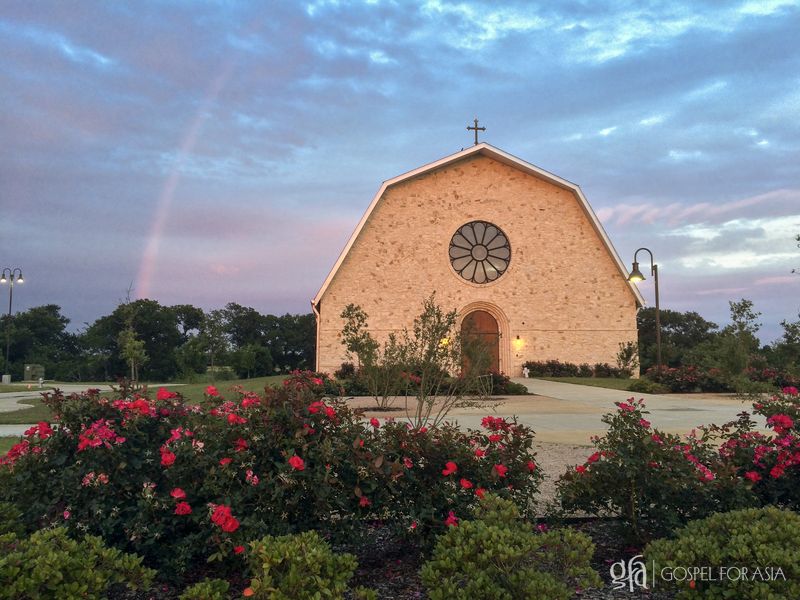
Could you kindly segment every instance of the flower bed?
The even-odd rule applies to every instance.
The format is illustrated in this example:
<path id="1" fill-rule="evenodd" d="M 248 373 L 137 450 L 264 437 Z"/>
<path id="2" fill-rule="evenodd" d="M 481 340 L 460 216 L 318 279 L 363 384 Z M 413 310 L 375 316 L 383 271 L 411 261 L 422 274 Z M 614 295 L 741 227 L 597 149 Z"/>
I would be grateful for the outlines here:
<path id="1" fill-rule="evenodd" d="M 146 564 L 173 578 L 191 577 L 199 564 L 203 575 L 242 573 L 249 542 L 266 536 L 315 530 L 332 541 L 356 538 L 367 522 L 380 521 L 385 531 L 415 546 L 426 546 L 455 519 L 463 518 L 488 490 L 514 501 L 523 514 L 531 515 L 531 500 L 541 479 L 532 449 L 533 431 L 522 425 L 500 418 L 485 418 L 483 430 L 464 432 L 452 425 L 415 429 L 393 420 L 364 422 L 341 402 L 323 397 L 313 376 L 291 378 L 283 388 L 258 395 L 240 390 L 235 400 L 224 400 L 213 386 L 207 389 L 206 407 L 186 404 L 177 393 L 159 390 L 154 400 L 139 394 L 108 400 L 95 391 L 79 396 L 48 395 L 46 401 L 58 417 L 58 424 L 38 423 L 0 462 L 0 499 L 16 504 L 29 531 L 58 523 L 74 533 L 92 533 L 118 548 L 144 556 Z"/>

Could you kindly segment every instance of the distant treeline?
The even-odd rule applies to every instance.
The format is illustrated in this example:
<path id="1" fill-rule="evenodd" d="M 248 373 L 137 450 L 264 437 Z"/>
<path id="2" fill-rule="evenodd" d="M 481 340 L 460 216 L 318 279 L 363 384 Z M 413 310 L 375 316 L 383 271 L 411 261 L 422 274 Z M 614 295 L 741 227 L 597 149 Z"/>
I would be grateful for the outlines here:
<path id="1" fill-rule="evenodd" d="M 25 363 L 44 365 L 46 378 L 67 381 L 112 381 L 124 376 L 153 381 L 166 381 L 204 373 L 210 368 L 228 367 L 239 377 L 263 376 L 295 369 L 313 368 L 315 352 L 315 322 L 313 314 L 276 316 L 261 314 L 252 308 L 229 302 L 223 309 L 206 312 L 191 305 L 162 306 L 158 301 L 144 299 L 121 304 L 109 315 L 101 317 L 78 334 L 67 331 L 69 320 L 55 304 L 40 306 L 2 319 L 2 346 L 5 351 L 6 333 L 10 329 L 10 372 L 14 381 L 23 380 Z"/>

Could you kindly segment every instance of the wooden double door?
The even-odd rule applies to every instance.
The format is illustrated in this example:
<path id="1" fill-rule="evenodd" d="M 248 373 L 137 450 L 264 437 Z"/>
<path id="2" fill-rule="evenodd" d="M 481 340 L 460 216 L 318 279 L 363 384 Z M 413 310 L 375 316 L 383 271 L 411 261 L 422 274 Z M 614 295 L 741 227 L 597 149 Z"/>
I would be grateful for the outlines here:
<path id="1" fill-rule="evenodd" d="M 481 361 L 487 365 L 487 370 L 499 372 L 500 368 L 499 360 L 500 352 L 500 334 L 497 320 L 489 313 L 483 310 L 475 310 L 466 315 L 462 322 L 461 333 L 464 340 L 476 343 L 484 354 Z M 469 358 L 466 353 L 464 357 L 464 368 L 469 366 Z"/>

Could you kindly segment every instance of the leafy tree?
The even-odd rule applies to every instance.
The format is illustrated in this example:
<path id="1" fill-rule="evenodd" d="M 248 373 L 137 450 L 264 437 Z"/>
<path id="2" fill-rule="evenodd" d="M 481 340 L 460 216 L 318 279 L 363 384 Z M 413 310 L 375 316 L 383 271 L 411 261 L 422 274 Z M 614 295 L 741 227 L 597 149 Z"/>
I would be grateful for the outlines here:
<path id="1" fill-rule="evenodd" d="M 253 308 L 242 306 L 236 303 L 228 303 L 222 311 L 225 330 L 230 342 L 234 348 L 242 348 L 250 344 L 263 345 L 264 341 L 265 317 Z"/>
<path id="2" fill-rule="evenodd" d="M 179 331 L 181 338 L 181 343 L 185 343 L 197 334 L 202 326 L 205 316 L 202 309 L 186 304 L 176 305 L 171 307 L 177 319 Z"/>
<path id="3" fill-rule="evenodd" d="M 316 344 L 316 322 L 312 313 L 301 315 L 294 315 L 288 314 L 278 317 L 269 314 L 264 318 L 265 328 L 266 345 L 270 352 L 275 365 L 285 372 L 297 369 L 313 368 Z"/>
<path id="4" fill-rule="evenodd" d="M 199 337 L 202 346 L 207 356 L 208 364 L 212 371 L 225 357 L 228 350 L 228 342 L 225 332 L 225 316 L 222 310 L 213 310 L 206 314 L 200 332 Z"/>
<path id="5" fill-rule="evenodd" d="M 99 319 L 88 328 L 85 336 L 90 353 L 95 357 L 95 366 L 102 368 L 104 379 L 115 378 L 125 373 L 128 367 L 120 345 L 120 332 L 131 326 L 137 338 L 143 342 L 148 361 L 141 373 L 142 378 L 153 380 L 169 380 L 177 374 L 178 366 L 175 351 L 182 339 L 177 313 L 173 308 L 164 306 L 153 300 L 143 299 L 119 305 L 112 314 Z"/>
<path id="6" fill-rule="evenodd" d="M 181 378 L 191 379 L 198 374 L 205 373 L 207 362 L 206 350 L 199 336 L 193 336 L 175 350 L 175 356 Z"/>
<path id="7" fill-rule="evenodd" d="M 239 377 L 246 378 L 273 375 L 273 364 L 271 355 L 267 347 L 257 344 L 248 344 L 243 347 L 232 351 L 230 357 L 230 362 L 231 366 L 237 373 Z"/>
<path id="8" fill-rule="evenodd" d="M 727 325 L 718 333 L 685 354 L 686 363 L 707 368 L 715 368 L 721 370 L 737 389 L 742 389 L 742 374 L 755 358 L 764 359 L 758 356 L 760 344 L 756 334 L 762 325 L 757 321 L 761 313 L 755 311 L 753 302 L 746 299 L 730 302 L 731 323 Z"/>
<path id="9" fill-rule="evenodd" d="M 796 375 L 800 375 L 800 313 L 797 321 L 792 321 L 784 320 L 780 322 L 783 329 L 783 333 L 781 338 L 765 349 L 769 364 L 774 367 Z"/>
<path id="10" fill-rule="evenodd" d="M 118 337 L 118 343 L 122 356 L 128 364 L 130 368 L 130 380 L 135 383 L 139 378 L 139 370 L 148 358 L 145 349 L 144 342 L 137 338 L 136 333 L 133 328 L 130 326 L 121 332 Z"/>
<path id="11" fill-rule="evenodd" d="M 662 360 L 665 365 L 672 367 L 676 367 L 686 363 L 686 355 L 690 350 L 714 337 L 717 333 L 718 325 L 703 318 L 696 312 L 692 311 L 684 312 L 662 309 L 660 313 L 662 350 Z M 645 371 L 656 364 L 655 308 L 650 307 L 640 309 L 637 315 L 638 338 L 641 370 Z"/>
<path id="12" fill-rule="evenodd" d="M 53 303 L 32 308 L 12 316 L 9 325 L 8 316 L 4 316 L 5 326 L 11 326 L 11 332 L 9 354 L 12 379 L 21 380 L 24 376 L 24 364 L 28 363 L 43 364 L 47 378 L 80 379 L 84 357 L 78 337 L 66 330 L 70 320 L 61 313 L 61 308 Z M 2 336 L 2 347 L 5 352 L 5 336 Z"/>

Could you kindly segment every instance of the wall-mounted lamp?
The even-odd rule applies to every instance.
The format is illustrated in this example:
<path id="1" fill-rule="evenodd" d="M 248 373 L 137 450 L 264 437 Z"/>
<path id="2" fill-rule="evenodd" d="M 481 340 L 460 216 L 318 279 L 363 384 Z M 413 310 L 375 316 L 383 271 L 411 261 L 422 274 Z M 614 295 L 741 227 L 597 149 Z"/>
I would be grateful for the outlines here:
<path id="1" fill-rule="evenodd" d="M 521 351 L 524 346 L 524 340 L 519 337 L 521 336 L 517 335 L 516 335 L 515 339 L 512 340 L 512 344 L 514 348 L 515 352 L 517 352 Z"/>

